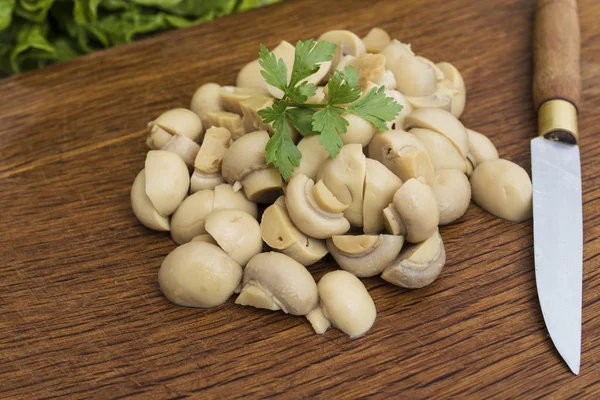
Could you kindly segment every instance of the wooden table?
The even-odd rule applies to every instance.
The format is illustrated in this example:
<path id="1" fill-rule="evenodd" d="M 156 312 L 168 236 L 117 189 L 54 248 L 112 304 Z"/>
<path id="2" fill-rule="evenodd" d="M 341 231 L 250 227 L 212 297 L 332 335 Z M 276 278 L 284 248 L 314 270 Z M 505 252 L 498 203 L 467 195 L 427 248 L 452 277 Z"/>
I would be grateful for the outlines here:
<path id="1" fill-rule="evenodd" d="M 130 211 L 129 189 L 145 158 L 144 125 L 167 108 L 188 106 L 194 88 L 208 81 L 232 84 L 240 67 L 256 56 L 260 42 L 274 47 L 279 41 L 315 37 L 330 29 L 351 29 L 363 35 L 374 25 L 411 44 L 416 52 L 436 61 L 449 60 L 461 70 L 469 90 L 464 125 L 489 134 L 503 156 L 529 169 L 529 141 L 536 129 L 531 97 L 531 38 L 534 2 L 529 0 L 479 1 L 354 1 L 330 2 L 307 0 L 288 2 L 86 56 L 69 63 L 0 81 L 0 308 L 0 398 L 178 398 L 193 394 L 203 398 L 247 397 L 318 398 L 537 398 L 600 398 L 600 167 L 599 158 L 600 102 L 600 2 L 580 0 L 584 105 L 580 115 L 584 205 L 584 273 L 582 366 L 580 377 L 572 375 L 553 347 L 542 320 L 534 280 L 531 222 L 515 224 L 499 220 L 472 205 L 461 222 L 442 229 L 449 260 L 437 282 L 421 290 L 405 291 L 375 278 L 365 281 L 379 311 L 375 326 L 365 337 L 354 341 L 334 329 L 318 337 L 303 318 L 234 305 L 232 299 L 218 309 L 204 310 L 175 307 L 158 292 L 157 271 L 164 256 L 175 247 L 169 236 L 144 229 Z M 334 267 L 330 258 L 310 269 L 317 278 Z"/>

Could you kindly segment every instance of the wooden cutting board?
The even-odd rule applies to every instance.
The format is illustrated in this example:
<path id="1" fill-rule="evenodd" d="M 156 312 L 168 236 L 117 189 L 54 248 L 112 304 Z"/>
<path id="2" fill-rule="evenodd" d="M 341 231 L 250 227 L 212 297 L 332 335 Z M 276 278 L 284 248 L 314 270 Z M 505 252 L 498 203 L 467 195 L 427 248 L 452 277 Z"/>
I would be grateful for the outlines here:
<path id="1" fill-rule="evenodd" d="M 202 398 L 259 397 L 304 398 L 537 398 L 600 398 L 600 145 L 600 36 L 598 29 L 600 2 L 581 0 L 583 104 L 580 116 L 584 206 L 584 269 L 582 375 L 572 376 L 556 352 L 544 326 L 535 290 L 531 222 L 516 224 L 500 220 L 472 205 L 460 222 L 441 229 L 449 259 L 439 279 L 425 289 L 410 291 L 391 286 L 378 278 L 364 280 L 379 310 L 376 324 L 365 337 L 353 340 L 333 329 L 318 337 L 303 318 L 227 304 L 212 310 L 180 308 L 169 303 L 158 291 L 157 272 L 163 257 L 175 247 L 168 234 L 152 232 L 137 222 L 130 208 L 129 189 L 145 158 L 145 124 L 167 108 L 188 106 L 194 89 L 205 82 L 234 83 L 237 70 L 256 56 L 260 42 L 274 47 L 279 41 L 315 37 L 329 29 L 350 29 L 362 35 L 379 25 L 429 59 L 455 63 L 466 80 L 468 97 L 464 125 L 489 135 L 503 156 L 530 170 L 529 141 L 536 129 L 531 96 L 531 36 L 534 2 L 529 0 L 476 1 L 338 1 L 298 0 L 226 18 L 83 57 L 72 62 L 0 81 L 0 398 L 180 398 L 192 394 Z M 329 258 L 310 268 L 316 279 L 335 267 Z"/>

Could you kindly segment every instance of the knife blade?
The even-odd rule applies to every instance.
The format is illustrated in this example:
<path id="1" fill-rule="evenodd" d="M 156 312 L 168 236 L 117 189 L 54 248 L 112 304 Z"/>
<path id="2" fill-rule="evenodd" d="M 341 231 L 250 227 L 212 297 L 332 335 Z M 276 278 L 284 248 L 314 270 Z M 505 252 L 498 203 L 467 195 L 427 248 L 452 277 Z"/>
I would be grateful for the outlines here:
<path id="1" fill-rule="evenodd" d="M 534 103 L 538 113 L 538 137 L 531 141 L 533 195 L 534 257 L 537 292 L 545 324 L 554 345 L 573 373 L 578 374 L 580 369 L 581 347 L 583 237 L 580 157 L 578 143 L 577 111 L 580 106 L 580 74 L 579 70 L 580 38 L 577 5 L 576 0 L 537 0 L 534 39 L 534 78 L 533 87 Z"/>

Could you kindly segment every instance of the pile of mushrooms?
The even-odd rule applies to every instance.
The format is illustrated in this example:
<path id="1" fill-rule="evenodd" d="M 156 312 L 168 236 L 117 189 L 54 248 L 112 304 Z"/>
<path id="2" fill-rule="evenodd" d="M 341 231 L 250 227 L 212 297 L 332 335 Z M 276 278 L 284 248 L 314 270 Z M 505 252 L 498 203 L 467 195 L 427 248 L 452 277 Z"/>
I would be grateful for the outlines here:
<path id="1" fill-rule="evenodd" d="M 459 119 L 465 107 L 466 87 L 458 70 L 448 62 L 435 63 L 414 53 L 409 45 L 391 38 L 383 29 L 373 28 L 363 39 L 349 31 L 337 30 L 326 32 L 319 39 L 338 45 L 333 60 L 326 62 L 306 80 L 320 86 L 310 102 L 322 102 L 327 97 L 326 82 L 331 73 L 352 64 L 358 73 L 363 91 L 380 86 L 404 108 L 385 132 L 378 132 L 371 123 L 349 114 L 345 116 L 349 124 L 340 153 L 333 160 L 319 143 L 319 136 L 293 136 L 303 157 L 287 183 L 265 158 L 265 146 L 274 130 L 256 113 L 282 95 L 264 82 L 257 59 L 240 69 L 236 86 L 202 85 L 193 96 L 189 110 L 180 108 L 167 111 L 148 124 L 146 164 L 134 180 L 130 196 L 134 213 L 141 223 L 153 230 L 168 231 L 179 246 L 164 259 L 158 274 L 160 289 L 171 302 L 182 306 L 207 308 L 221 305 L 238 292 L 235 304 L 305 316 L 319 335 L 333 325 L 351 337 L 361 337 L 375 324 L 376 306 L 360 278 L 379 276 L 386 281 L 403 288 L 417 289 L 433 283 L 445 265 L 446 250 L 438 227 L 456 222 L 465 214 L 471 199 L 484 210 L 510 221 L 524 221 L 532 216 L 532 184 L 524 168 L 500 158 L 494 144 L 484 135 L 464 127 Z M 307 268 L 329 254 L 341 269 L 326 273 L 317 283 Z M 294 46 L 284 40 L 272 51 L 292 69 Z"/>

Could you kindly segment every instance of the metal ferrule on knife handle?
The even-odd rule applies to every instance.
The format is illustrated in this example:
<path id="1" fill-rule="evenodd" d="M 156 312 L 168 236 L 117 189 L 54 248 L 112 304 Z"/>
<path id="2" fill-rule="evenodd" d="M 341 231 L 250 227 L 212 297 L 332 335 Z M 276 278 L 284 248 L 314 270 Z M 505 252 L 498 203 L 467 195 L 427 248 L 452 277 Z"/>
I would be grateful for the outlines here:
<path id="1" fill-rule="evenodd" d="M 577 113 L 581 103 L 580 54 L 580 36 L 577 5 L 577 0 L 538 0 L 537 5 L 534 38 L 534 72 L 533 93 L 535 106 L 538 113 L 538 129 L 539 135 L 551 139 L 573 144 L 578 144 Z"/>

